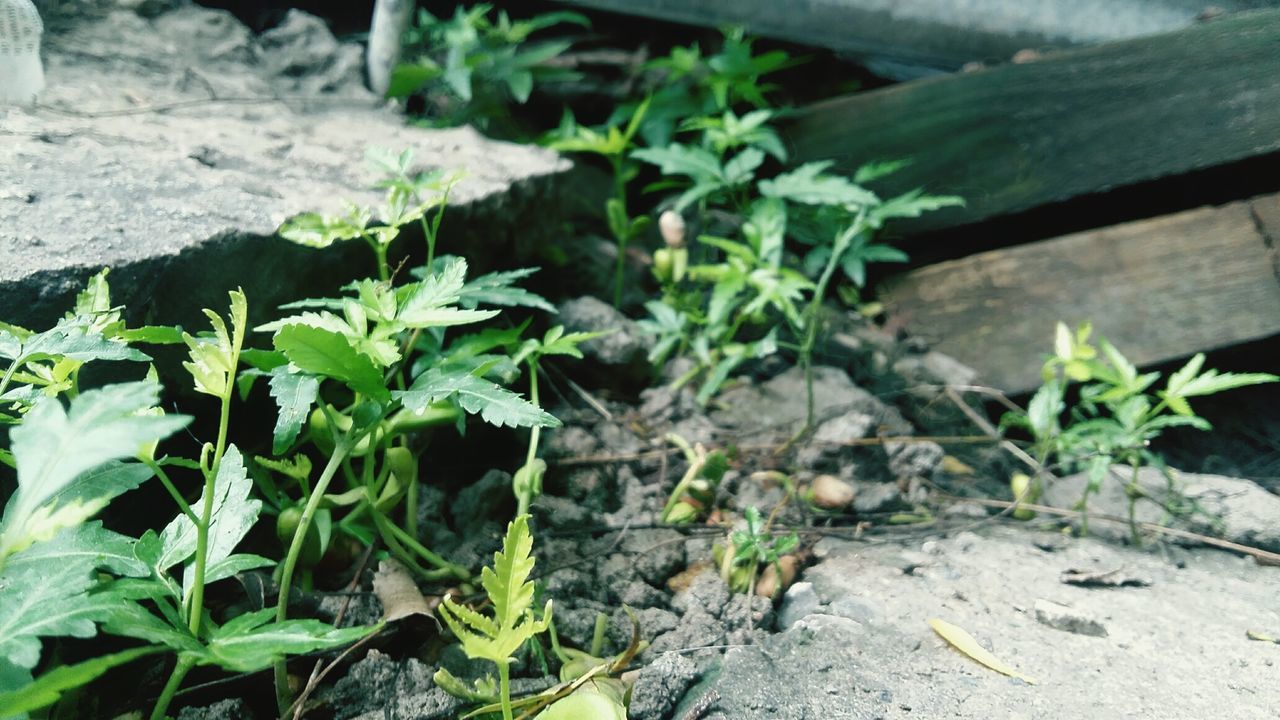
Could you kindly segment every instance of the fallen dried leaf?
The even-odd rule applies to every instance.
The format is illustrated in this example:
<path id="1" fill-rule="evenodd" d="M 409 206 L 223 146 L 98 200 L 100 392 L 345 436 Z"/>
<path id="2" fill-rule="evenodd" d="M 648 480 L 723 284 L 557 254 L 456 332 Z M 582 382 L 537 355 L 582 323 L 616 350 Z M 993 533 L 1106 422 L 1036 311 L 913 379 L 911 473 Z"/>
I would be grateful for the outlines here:
<path id="1" fill-rule="evenodd" d="M 1062 583 L 1086 587 L 1146 587 L 1151 585 L 1151 581 L 1145 578 L 1122 574 L 1123 567 L 1108 571 L 1094 571 L 1074 569 L 1068 569 L 1061 574 L 1060 579 Z"/>
<path id="2" fill-rule="evenodd" d="M 949 474 L 955 475 L 970 476 L 976 474 L 976 471 L 970 466 L 952 455 L 944 455 L 941 462 L 941 469 Z"/>
<path id="3" fill-rule="evenodd" d="M 1033 685 L 1037 682 L 1002 662 L 984 648 L 964 629 L 940 619 L 934 618 L 927 621 L 937 634 L 954 647 L 974 660 L 991 669 L 1007 676 L 1016 678 Z"/>
<path id="4" fill-rule="evenodd" d="M 1246 633 L 1247 638 L 1251 640 L 1276 644 L 1280 644 L 1280 639 L 1263 633 L 1252 630 L 1248 630 Z"/>
<path id="5" fill-rule="evenodd" d="M 409 572 L 402 564 L 393 559 L 382 560 L 373 578 L 373 590 L 383 606 L 383 619 L 390 622 L 414 615 L 421 615 L 434 618 L 433 610 L 438 601 L 431 602 L 421 593 Z"/>

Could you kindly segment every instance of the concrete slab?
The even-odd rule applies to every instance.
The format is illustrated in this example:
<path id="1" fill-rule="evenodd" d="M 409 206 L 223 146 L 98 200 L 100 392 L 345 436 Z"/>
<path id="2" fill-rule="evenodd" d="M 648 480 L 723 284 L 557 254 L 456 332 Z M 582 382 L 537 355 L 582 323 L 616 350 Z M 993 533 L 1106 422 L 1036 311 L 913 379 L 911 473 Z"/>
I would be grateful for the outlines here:
<path id="1" fill-rule="evenodd" d="M 344 199 L 371 204 L 379 195 L 368 189 L 373 176 L 363 159 L 367 147 L 413 148 L 422 166 L 464 170 L 466 176 L 454 192 L 441 249 L 472 254 L 481 246 L 488 258 L 519 254 L 537 239 L 537 227 L 553 227 L 555 187 L 571 165 L 550 151 L 488 140 L 470 128 L 431 130 L 408 126 L 404 118 L 362 88 L 361 47 L 337 42 L 319 19 L 294 11 L 282 26 L 257 37 L 228 13 L 197 7 L 183 7 L 150 19 L 122 9 L 46 38 L 48 88 L 35 107 L 0 109 L 0 319 L 39 326 L 59 316 L 85 277 L 109 265 L 118 301 L 154 321 L 192 321 L 200 305 L 223 306 L 226 290 L 242 284 L 259 313 L 302 292 L 328 292 L 340 278 L 367 271 L 372 264 L 362 246 L 316 253 L 272 237 L 281 220 L 301 211 L 339 209 Z"/>

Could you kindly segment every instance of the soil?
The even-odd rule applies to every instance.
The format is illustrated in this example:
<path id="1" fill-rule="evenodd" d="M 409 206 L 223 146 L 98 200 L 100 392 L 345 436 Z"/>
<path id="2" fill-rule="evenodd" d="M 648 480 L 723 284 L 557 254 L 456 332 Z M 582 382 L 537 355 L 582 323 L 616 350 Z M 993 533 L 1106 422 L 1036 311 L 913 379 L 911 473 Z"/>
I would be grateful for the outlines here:
<path id="1" fill-rule="evenodd" d="M 607 617 L 603 652 L 624 652 L 637 629 L 646 646 L 635 659 L 629 717 L 635 720 L 717 720 L 869 718 L 1274 717 L 1280 705 L 1277 644 L 1250 639 L 1246 632 L 1280 635 L 1280 570 L 1226 552 L 1169 543 L 1159 534 L 1129 546 L 1127 527 L 1096 518 L 1090 538 L 1075 537 L 1067 520 L 1015 521 L 967 498 L 1008 497 L 1006 481 L 1013 462 L 976 429 L 942 389 L 972 384 L 973 372 L 955 361 L 837 310 L 827 319 L 831 331 L 814 373 L 817 425 L 801 442 L 789 443 L 806 414 L 804 374 L 780 357 L 757 363 L 702 409 L 690 388 L 670 389 L 679 367 L 654 380 L 642 364 L 647 342 L 631 321 L 597 300 L 582 298 L 561 305 L 561 319 L 573 330 L 619 329 L 589 347 L 586 361 L 552 367 L 544 394 L 565 426 L 544 434 L 545 492 L 532 506 L 541 592 L 554 603 L 555 628 L 565 646 L 589 648 L 599 614 Z M 441 666 L 465 681 L 489 671 L 464 657 L 428 618 L 397 619 L 321 684 L 306 716 L 339 720 L 420 720 L 458 717 L 468 706 L 437 687 L 431 678 Z M 494 435 L 473 432 L 465 441 L 447 440 L 451 453 L 422 494 L 423 541 L 450 559 L 477 569 L 493 555 L 513 510 L 508 473 L 519 461 L 488 449 Z M 800 576 L 777 601 L 732 592 L 714 566 L 713 551 L 751 506 L 800 534 Z M 1280 498 L 1246 479 L 1187 475 L 1179 487 L 1203 490 L 1204 522 L 1188 529 L 1280 551 Z M 686 466 L 667 435 L 727 451 L 731 466 L 716 491 L 714 516 L 683 527 L 663 526 L 658 516 Z M 183 696 L 179 717 L 189 720 L 270 717 L 265 675 Z M 304 604 L 328 620 L 343 609 L 344 624 L 370 623 L 383 614 L 372 581 L 375 563 L 343 569 L 357 578 L 353 592 L 315 592 Z M 856 491 L 850 507 L 827 513 L 789 499 L 780 476 L 801 487 L 820 474 L 833 475 Z M 991 671 L 950 646 L 927 623 L 935 617 L 964 628 L 999 659 L 1038 681 L 1035 685 Z M 527 656 L 515 668 L 517 692 L 536 692 L 552 684 L 537 656 Z M 1068 509 L 1078 500 L 1081 480 L 1068 478 L 1051 491 L 1048 501 Z M 1099 496 L 1098 516 L 1124 514 L 1124 496 Z M 232 159 L 198 150 L 187 160 L 203 168 Z M 251 118 L 232 118 L 226 132 L 253 133 Z M 227 51 L 249 52 L 247 29 Z M 561 160 L 534 157 L 555 173 Z M 437 597 L 444 588 L 423 586 L 424 594 Z M 305 677 L 310 661 L 291 666 Z"/>

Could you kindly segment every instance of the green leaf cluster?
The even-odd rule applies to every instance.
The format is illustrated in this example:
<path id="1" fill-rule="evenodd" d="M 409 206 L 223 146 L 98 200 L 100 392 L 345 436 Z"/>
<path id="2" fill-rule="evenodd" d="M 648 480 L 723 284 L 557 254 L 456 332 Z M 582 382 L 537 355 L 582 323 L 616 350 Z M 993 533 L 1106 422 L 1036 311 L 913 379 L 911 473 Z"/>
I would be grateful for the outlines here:
<path id="1" fill-rule="evenodd" d="M 1089 481 L 1082 504 L 1098 489 L 1116 463 L 1133 468 L 1128 488 L 1135 493 L 1137 469 L 1145 464 L 1163 468 L 1163 460 L 1149 447 L 1168 428 L 1187 427 L 1204 431 L 1211 429 L 1209 422 L 1194 412 L 1191 399 L 1258 384 L 1276 382 L 1280 377 L 1264 373 L 1224 373 L 1204 368 L 1205 356 L 1199 353 L 1161 383 L 1161 372 L 1142 372 L 1104 337 L 1091 342 L 1092 326 L 1084 322 L 1074 332 L 1063 322 L 1055 328 L 1054 353 L 1043 363 L 1044 382 L 1028 403 L 1026 411 L 1006 414 L 1001 424 L 1029 431 L 1034 441 L 1035 456 L 1042 464 L 1089 472 Z M 1078 392 L 1078 400 L 1068 393 L 1073 385 Z"/>
<path id="2" fill-rule="evenodd" d="M 528 527 L 528 515 L 520 515 L 510 523 L 500 552 L 495 553 L 492 567 L 483 568 L 481 582 L 492 609 L 492 615 L 483 614 L 446 596 L 438 609 L 440 617 L 459 640 L 468 658 L 487 660 L 497 665 L 500 678 L 499 690 L 505 719 L 511 719 L 509 679 L 509 668 L 517 651 L 536 635 L 547 630 L 552 616 L 552 603 L 548 600 L 539 618 L 533 611 L 535 588 L 529 578 L 536 562 L 532 556 L 533 539 Z"/>
<path id="3" fill-rule="evenodd" d="M 405 35 L 406 54 L 416 59 L 394 68 L 387 96 L 401 99 L 425 91 L 446 100 L 444 123 L 478 122 L 482 125 L 503 112 L 508 102 L 526 103 L 537 83 L 570 81 L 580 77 L 579 73 L 555 65 L 552 61 L 568 50 L 572 43 L 565 40 L 532 40 L 531 36 L 540 31 L 563 25 L 590 26 L 582 14 L 562 11 L 541 14 L 528 19 L 514 20 L 503 10 L 494 14 L 492 4 L 481 3 L 468 8 L 458 7 L 452 17 L 444 20 L 420 8 L 413 28 Z"/>

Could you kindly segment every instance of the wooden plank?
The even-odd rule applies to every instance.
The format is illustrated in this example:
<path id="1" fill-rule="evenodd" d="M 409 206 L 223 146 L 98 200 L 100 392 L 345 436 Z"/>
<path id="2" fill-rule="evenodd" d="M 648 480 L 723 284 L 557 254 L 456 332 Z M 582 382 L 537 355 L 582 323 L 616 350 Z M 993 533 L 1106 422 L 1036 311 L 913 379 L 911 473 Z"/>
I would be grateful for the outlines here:
<path id="1" fill-rule="evenodd" d="M 973 60 L 1007 59 L 1020 50 L 1071 47 L 1172 31 L 1193 23 L 1206 7 L 1204 0 L 1048 0 L 894 0 L 611 0 L 562 0 L 577 6 L 715 28 L 738 24 L 754 34 L 833 50 L 874 63 L 877 71 L 892 77 L 917 77 L 930 71 L 953 71 Z M 1219 0 L 1213 4 L 1225 13 L 1277 4 L 1272 0 Z"/>
<path id="2" fill-rule="evenodd" d="M 1280 238 L 1280 195 L 1270 195 L 1215 208 L 1203 208 L 976 255 L 921 268 L 889 281 L 881 296 L 891 315 L 944 352 L 975 368 L 984 382 L 1012 393 L 1037 387 L 1042 356 L 1051 350 L 1055 323 L 1089 321 L 1135 363 L 1148 365 L 1280 334 L 1280 291 L 1273 238 Z"/>
<path id="3" fill-rule="evenodd" d="M 922 187 L 966 197 L 968 206 L 929 214 L 899 227 L 906 231 L 923 231 L 965 224 L 1107 190 L 1215 166 L 1280 150 L 1280 53 L 1280 9 L 1237 14 L 1174 33 L 1051 54 L 1035 62 L 912 82 L 826 101 L 804 110 L 786 132 L 797 161 L 831 159 L 848 170 L 874 159 L 911 158 L 914 164 L 884 182 L 886 192 Z"/>

